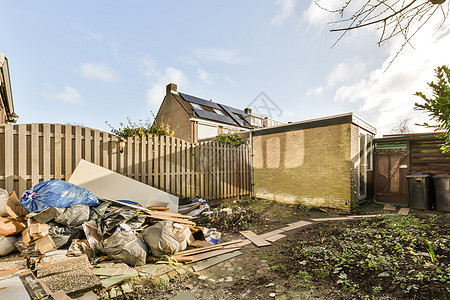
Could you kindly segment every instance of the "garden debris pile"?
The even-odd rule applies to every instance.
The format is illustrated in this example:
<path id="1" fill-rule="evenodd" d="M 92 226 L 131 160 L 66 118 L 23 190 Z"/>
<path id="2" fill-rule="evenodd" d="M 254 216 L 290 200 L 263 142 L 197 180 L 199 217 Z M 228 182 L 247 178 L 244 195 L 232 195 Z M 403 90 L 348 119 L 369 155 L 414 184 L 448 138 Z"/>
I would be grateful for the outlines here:
<path id="1" fill-rule="evenodd" d="M 19 198 L 14 191 L 10 193 L 0 188 L 0 256 L 13 255 L 19 251 L 21 268 L 0 265 L 0 280 L 19 275 L 26 271 L 31 280 L 41 280 L 39 284 L 45 288 L 63 290 L 69 294 L 79 293 L 80 289 L 71 289 L 66 283 L 72 278 L 62 281 L 56 276 L 52 282 L 39 277 L 49 279 L 50 275 L 42 275 L 42 266 L 65 266 L 64 272 L 71 272 L 71 262 L 79 258 L 88 263 L 90 267 L 80 267 L 80 274 L 71 274 L 75 277 L 92 278 L 88 280 L 94 285 L 88 285 L 85 290 L 103 286 L 108 287 L 138 273 L 134 271 L 101 269 L 92 272 L 92 266 L 104 261 L 122 262 L 132 267 L 145 265 L 149 262 L 162 261 L 176 261 L 175 255 L 194 243 L 206 243 L 205 238 L 208 234 L 207 228 L 197 226 L 191 219 L 205 215 L 210 209 L 206 201 L 200 198 L 184 199 L 180 206 L 180 212 L 171 212 L 167 206 L 155 206 L 143 207 L 140 203 L 127 200 L 111 200 L 98 198 L 88 190 L 65 181 L 55 179 L 38 183 Z M 96 275 L 104 271 L 108 273 L 100 276 L 105 282 L 100 282 Z M 179 256 L 180 261 L 190 261 L 192 257 Z M 47 260 L 58 257 L 58 262 Z M 22 256 L 27 263 L 22 263 Z M 26 270 L 27 264 L 31 268 Z"/>

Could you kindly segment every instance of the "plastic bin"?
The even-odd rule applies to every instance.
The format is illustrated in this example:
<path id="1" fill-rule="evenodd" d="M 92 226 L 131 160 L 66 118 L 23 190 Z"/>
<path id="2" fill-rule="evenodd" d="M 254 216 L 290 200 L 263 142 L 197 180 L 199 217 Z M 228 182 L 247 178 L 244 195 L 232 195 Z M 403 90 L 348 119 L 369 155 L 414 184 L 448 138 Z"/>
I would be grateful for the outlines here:
<path id="1" fill-rule="evenodd" d="M 423 173 L 414 173 L 408 174 L 406 176 L 408 182 L 409 198 L 409 206 L 415 209 L 430 210 L 432 206 L 431 187 L 431 175 Z"/>
<path id="2" fill-rule="evenodd" d="M 446 174 L 439 174 L 432 177 L 434 187 L 435 191 L 435 206 L 437 211 L 448 212 L 450 212 L 450 175 Z"/>

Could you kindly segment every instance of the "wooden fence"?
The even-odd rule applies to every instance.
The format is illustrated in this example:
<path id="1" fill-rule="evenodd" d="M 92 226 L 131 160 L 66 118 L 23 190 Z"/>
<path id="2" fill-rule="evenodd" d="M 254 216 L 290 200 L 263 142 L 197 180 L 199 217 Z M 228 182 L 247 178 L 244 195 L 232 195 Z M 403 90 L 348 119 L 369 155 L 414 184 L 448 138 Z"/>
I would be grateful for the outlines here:
<path id="1" fill-rule="evenodd" d="M 112 134 L 80 126 L 53 124 L 22 124 L 18 125 L 0 125 L 0 187 L 20 194 L 40 181 L 55 179 L 68 180 L 81 158 L 180 197 L 190 197 L 199 196 L 209 200 L 249 195 L 251 190 L 250 173 L 250 151 L 247 145 L 236 147 L 211 141 L 193 144 L 174 137 L 156 136 L 127 138 L 122 140 Z"/>

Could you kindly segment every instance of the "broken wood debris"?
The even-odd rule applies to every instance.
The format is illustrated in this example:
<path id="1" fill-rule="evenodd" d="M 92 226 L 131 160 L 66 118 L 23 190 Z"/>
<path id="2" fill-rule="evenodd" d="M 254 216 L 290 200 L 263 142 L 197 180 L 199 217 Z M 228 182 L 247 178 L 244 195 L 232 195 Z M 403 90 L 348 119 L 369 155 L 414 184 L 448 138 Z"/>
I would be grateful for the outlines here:
<path id="1" fill-rule="evenodd" d="M 240 231 L 240 233 L 248 239 L 258 247 L 267 246 L 271 245 L 270 243 L 265 240 L 261 237 L 255 234 L 254 232 L 250 231 Z"/>

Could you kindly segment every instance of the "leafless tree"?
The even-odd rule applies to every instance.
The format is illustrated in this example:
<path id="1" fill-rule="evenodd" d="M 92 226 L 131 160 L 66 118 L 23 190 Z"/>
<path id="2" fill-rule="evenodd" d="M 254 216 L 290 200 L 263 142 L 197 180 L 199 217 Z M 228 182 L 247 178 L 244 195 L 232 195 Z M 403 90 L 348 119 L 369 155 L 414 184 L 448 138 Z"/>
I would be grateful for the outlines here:
<path id="1" fill-rule="evenodd" d="M 412 131 L 410 127 L 410 123 L 411 119 L 410 117 L 404 117 L 397 122 L 391 130 L 392 133 L 397 134 L 404 134 L 411 133 Z"/>
<path id="2" fill-rule="evenodd" d="M 329 23 L 337 28 L 330 29 L 333 32 L 341 32 L 341 34 L 333 46 L 337 43 L 350 31 L 372 25 L 377 26 L 381 33 L 378 43 L 379 47 L 398 35 L 403 37 L 403 43 L 393 59 L 394 60 L 407 44 L 412 46 L 410 42 L 414 36 L 430 19 L 434 15 L 441 14 L 442 20 L 438 30 L 442 27 L 449 15 L 450 7 L 449 1 L 443 0 L 347 0 L 337 9 L 332 10 L 321 4 L 324 1 L 316 0 L 315 2 L 321 9 L 340 15 L 340 20 Z"/>

